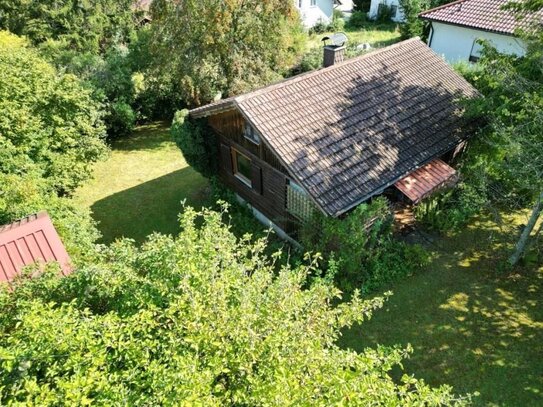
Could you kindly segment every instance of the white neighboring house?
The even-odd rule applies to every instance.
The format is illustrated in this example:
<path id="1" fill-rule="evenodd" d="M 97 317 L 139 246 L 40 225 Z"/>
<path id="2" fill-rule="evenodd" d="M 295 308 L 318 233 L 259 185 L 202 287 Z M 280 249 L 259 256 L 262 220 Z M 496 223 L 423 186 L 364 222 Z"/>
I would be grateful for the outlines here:
<path id="1" fill-rule="evenodd" d="M 532 21 L 543 23 L 543 9 L 519 21 L 512 11 L 500 9 L 510 0 L 460 0 L 421 13 L 419 17 L 430 22 L 431 28 L 428 44 L 436 53 L 441 55 L 450 63 L 461 61 L 468 61 L 475 62 L 479 59 L 482 49 L 477 40 L 488 40 L 499 52 L 521 56 L 525 54 L 525 45 L 523 41 L 515 36 L 516 30 L 528 27 Z"/>
<path id="2" fill-rule="evenodd" d="M 371 19 L 376 19 L 379 13 L 380 8 L 384 6 L 390 6 L 392 14 L 391 20 L 397 22 L 404 22 L 404 16 L 402 11 L 399 5 L 399 0 L 371 0 L 370 9 L 367 16 Z"/>
<path id="3" fill-rule="evenodd" d="M 332 19 L 335 1 L 333 0 L 294 0 L 299 11 L 303 24 L 307 28 L 311 28 L 320 21 L 326 23 L 330 23 Z"/>

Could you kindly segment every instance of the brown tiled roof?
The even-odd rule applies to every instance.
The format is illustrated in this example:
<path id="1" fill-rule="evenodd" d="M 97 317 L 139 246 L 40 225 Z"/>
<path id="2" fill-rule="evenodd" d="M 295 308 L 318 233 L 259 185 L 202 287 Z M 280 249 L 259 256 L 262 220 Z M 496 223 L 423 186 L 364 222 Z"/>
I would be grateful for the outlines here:
<path id="1" fill-rule="evenodd" d="M 419 39 L 411 39 L 339 64 L 295 77 L 253 92 L 190 111 L 193 117 L 203 117 L 224 110 L 237 108 L 259 131 L 263 139 L 275 152 L 294 179 L 301 184 L 327 214 L 337 216 L 383 190 L 422 165 L 448 151 L 467 136 L 460 131 L 461 110 L 456 102 L 456 98 L 476 96 L 477 91 Z"/>
<path id="2" fill-rule="evenodd" d="M 395 187 L 399 189 L 402 193 L 414 203 L 417 203 L 434 192 L 437 189 L 443 186 L 452 184 L 459 179 L 455 170 L 440 159 L 436 159 L 427 164 L 408 175 L 399 181 L 395 183 Z"/>
<path id="3" fill-rule="evenodd" d="M 49 217 L 46 212 L 40 212 L 6 225 L 0 226 L 0 282 L 8 282 L 15 278 L 21 271 L 23 267 L 39 261 L 47 262 L 52 261 L 57 261 L 61 266 L 63 274 L 68 274 L 71 270 L 69 257 Z"/>
<path id="4" fill-rule="evenodd" d="M 503 6 L 510 2 L 510 0 L 459 0 L 424 12 L 420 14 L 421 18 L 429 20 L 468 27 L 493 32 L 510 35 L 514 34 L 517 29 L 527 28 L 531 22 L 538 22 L 540 25 L 543 21 L 543 10 L 526 16 L 522 19 L 518 19 L 513 10 L 502 10 Z"/>

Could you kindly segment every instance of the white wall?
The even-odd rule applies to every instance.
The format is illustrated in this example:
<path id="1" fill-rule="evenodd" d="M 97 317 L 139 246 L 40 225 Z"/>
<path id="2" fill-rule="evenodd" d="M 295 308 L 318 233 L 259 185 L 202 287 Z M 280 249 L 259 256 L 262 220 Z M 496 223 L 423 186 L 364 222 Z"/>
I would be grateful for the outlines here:
<path id="1" fill-rule="evenodd" d="M 312 6 L 311 4 L 311 0 L 298 0 L 294 0 L 297 8 L 298 7 L 303 23 L 305 27 L 310 28 L 314 26 L 319 20 L 323 20 L 324 22 L 328 23 L 332 20 L 333 12 L 333 0 L 316 0 L 316 5 Z M 301 1 L 301 7 L 299 7 L 300 1 Z"/>
<path id="2" fill-rule="evenodd" d="M 489 40 L 500 52 L 505 53 L 519 55 L 524 55 L 525 51 L 524 44 L 520 39 L 510 36 L 446 24 L 432 22 L 433 31 L 430 35 L 429 40 L 430 47 L 438 54 L 443 56 L 447 62 L 452 63 L 460 61 L 468 61 L 474 45 L 474 41 L 478 39 Z"/>
<path id="3" fill-rule="evenodd" d="M 371 0 L 370 11 L 369 9 L 368 15 L 371 20 L 377 18 L 378 12 L 379 4 L 383 3 L 389 6 L 396 6 L 397 10 L 396 15 L 392 17 L 392 20 L 396 22 L 401 22 L 404 20 L 404 16 L 399 6 L 399 0 Z"/>

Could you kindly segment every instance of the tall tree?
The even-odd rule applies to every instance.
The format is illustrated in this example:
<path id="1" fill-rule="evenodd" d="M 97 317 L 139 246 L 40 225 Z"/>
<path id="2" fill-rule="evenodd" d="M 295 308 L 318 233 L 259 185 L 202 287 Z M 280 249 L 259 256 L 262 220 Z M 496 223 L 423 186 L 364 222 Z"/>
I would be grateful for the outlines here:
<path id="1" fill-rule="evenodd" d="M 104 50 L 111 43 L 127 37 L 133 28 L 132 12 L 133 0 L 41 0 L 37 1 L 19 0 L 3 0 L 0 4 L 0 29 L 6 29 L 18 35 L 25 35 L 34 46 L 47 41 L 57 41 L 62 43 L 66 48 L 80 51 L 97 53 Z"/>
<path id="2" fill-rule="evenodd" d="M 104 140 L 105 133 L 101 115 L 101 106 L 93 98 L 90 92 L 75 75 L 61 73 L 43 58 L 21 38 L 4 31 L 0 31 L 0 135 L 0 173 L 25 175 L 34 172 L 46 180 L 59 194 L 70 193 L 85 180 L 89 178 L 91 170 L 90 166 L 104 155 L 107 150 Z"/>
<path id="3" fill-rule="evenodd" d="M 292 1 L 276 0 L 265 0 L 256 2 L 247 0 L 186 0 L 182 1 L 162 0 L 154 0 L 151 7 L 153 35 L 152 45 L 155 52 L 155 69 L 164 82 L 168 81 L 180 91 L 185 102 L 191 106 L 203 104 L 216 98 L 217 94 L 228 95 L 239 93 L 279 78 L 281 73 L 289 67 L 303 44 L 303 36 L 299 17 Z"/>

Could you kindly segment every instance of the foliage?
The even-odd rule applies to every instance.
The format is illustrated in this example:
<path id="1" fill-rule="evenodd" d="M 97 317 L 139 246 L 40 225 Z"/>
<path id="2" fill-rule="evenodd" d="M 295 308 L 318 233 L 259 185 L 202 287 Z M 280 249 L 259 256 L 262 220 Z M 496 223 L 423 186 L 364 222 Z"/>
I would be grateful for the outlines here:
<path id="1" fill-rule="evenodd" d="M 419 203 L 414 209 L 417 220 L 429 228 L 442 233 L 458 231 L 463 227 L 477 214 L 486 206 L 487 200 L 487 191 L 482 184 L 477 186 L 470 182 L 461 182 L 459 185 L 452 189 L 435 194 Z"/>
<path id="2" fill-rule="evenodd" d="M 319 18 L 317 22 L 313 25 L 309 31 L 310 34 L 321 34 L 325 33 L 328 29 L 328 24 L 323 18 Z"/>
<path id="3" fill-rule="evenodd" d="M 448 387 L 433 389 L 413 377 L 405 375 L 397 382 L 387 373 L 406 356 L 406 351 L 396 348 L 367 349 L 359 353 L 339 348 L 336 344 L 341 329 L 369 318 L 374 310 L 382 306 L 383 298 L 362 301 L 358 295 L 338 306 L 331 305 L 340 295 L 339 291 L 323 281 L 317 281 L 304 290 L 308 275 L 314 273 L 315 262 L 293 268 L 285 265 L 276 275 L 273 260 L 262 255 L 265 241 L 253 243 L 235 238 L 221 222 L 221 213 L 205 211 L 201 216 L 188 208 L 180 219 L 183 231 L 176 239 L 154 234 L 141 250 L 125 240 L 106 249 L 96 262 L 82 266 L 68 278 L 59 279 L 50 272 L 37 279 L 19 281 L 12 292 L 4 290 L 0 297 L 3 312 L 0 321 L 1 369 L 1 401 L 2 405 L 31 404 L 37 405 L 84 404 L 171 405 L 175 404 L 232 405 L 332 405 L 354 403 L 358 405 L 379 404 L 395 406 L 464 404 L 464 400 L 453 398 Z"/>
<path id="4" fill-rule="evenodd" d="M 191 166 L 205 177 L 211 177 L 217 173 L 217 161 L 216 157 L 218 156 L 217 145 L 213 132 L 209 129 L 201 122 L 195 122 L 188 117 L 189 111 L 185 109 L 176 113 L 172 123 L 171 132 L 174 139 L 178 146 L 181 150 L 187 162 Z"/>
<path id="5" fill-rule="evenodd" d="M 418 36 L 425 40 L 428 36 L 430 31 L 430 27 L 429 23 L 419 18 L 420 13 L 426 10 L 446 4 L 451 2 L 453 0 L 399 0 L 399 7 L 404 16 L 404 21 L 400 25 L 400 31 L 402 39 L 406 39 Z"/>
<path id="6" fill-rule="evenodd" d="M 134 23 L 132 17 L 132 0 L 107 0 L 75 1 L 41 0 L 37 2 L 22 0 L 3 0 L 0 4 L 0 28 L 25 37 L 34 45 L 49 41 L 58 42 L 64 44 L 64 48 L 96 54 L 106 49 L 114 42 L 127 38 L 133 29 Z"/>
<path id="7" fill-rule="evenodd" d="M 347 24 L 348 27 L 354 29 L 358 29 L 362 28 L 366 25 L 368 21 L 367 12 L 361 11 L 354 11 L 348 21 Z"/>
<path id="8" fill-rule="evenodd" d="M 354 12 L 353 14 L 354 16 L 354 13 L 363 13 L 367 14 L 370 10 L 371 4 L 371 0 L 353 0 L 354 9 L 353 7 Z"/>
<path id="9" fill-rule="evenodd" d="M 173 2 L 165 0 L 154 0 L 151 7 L 153 21 L 151 50 L 153 50 L 152 67 L 153 76 L 159 77 L 166 83 L 175 84 L 186 104 L 190 106 L 200 105 L 215 99 L 219 95 L 228 95 L 237 94 L 277 79 L 292 65 L 296 56 L 303 46 L 305 38 L 293 1 L 269 0 L 257 3 L 238 0 L 226 2 L 219 0 L 212 0 Z"/>
<path id="10" fill-rule="evenodd" d="M 104 156 L 107 150 L 103 140 L 104 128 L 101 116 L 100 106 L 93 98 L 90 92 L 75 75 L 60 73 L 50 64 L 43 59 L 20 38 L 6 32 L 0 32 L 0 110 L 2 114 L 0 121 L 0 172 L 7 174 L 16 174 L 37 173 L 48 181 L 55 191 L 61 194 L 71 192 L 90 176 L 90 165 Z"/>
<path id="11" fill-rule="evenodd" d="M 409 246 L 392 239 L 392 220 L 386 199 L 379 198 L 368 204 L 360 205 L 343 219 L 334 218 L 321 215 L 317 215 L 303 225 L 300 234 L 301 242 L 306 250 L 322 253 L 325 259 L 338 265 L 338 271 L 337 280 L 340 287 L 348 292 L 361 287 L 367 291 L 374 289 L 412 272 L 426 263 L 429 258 L 423 249 L 417 246 Z"/>
<path id="12" fill-rule="evenodd" d="M 105 122 L 108 129 L 108 134 L 112 137 L 126 137 L 130 135 L 134 129 L 135 126 L 136 116 L 133 110 L 129 104 L 123 101 L 118 101 L 111 104 L 110 110 L 105 118 Z"/>
<path id="13" fill-rule="evenodd" d="M 330 23 L 327 28 L 328 31 L 338 32 L 343 30 L 345 26 L 345 20 L 343 16 L 343 12 L 340 10 L 334 9 L 332 21 Z"/>
<path id="14" fill-rule="evenodd" d="M 90 258 L 94 250 L 94 243 L 100 236 L 88 210 L 84 210 L 75 205 L 70 198 L 58 197 L 45 180 L 34 174 L 7 174 L 0 172 L 0 224 L 5 224 L 45 209 L 50 216 L 66 248 L 74 262 Z"/>
<path id="15" fill-rule="evenodd" d="M 392 15 L 392 7 L 386 4 L 382 3 L 383 4 L 380 4 L 376 18 L 376 21 L 379 22 L 383 23 L 391 21 Z"/>

